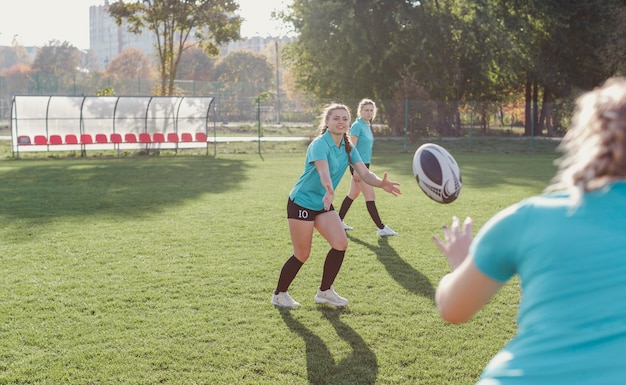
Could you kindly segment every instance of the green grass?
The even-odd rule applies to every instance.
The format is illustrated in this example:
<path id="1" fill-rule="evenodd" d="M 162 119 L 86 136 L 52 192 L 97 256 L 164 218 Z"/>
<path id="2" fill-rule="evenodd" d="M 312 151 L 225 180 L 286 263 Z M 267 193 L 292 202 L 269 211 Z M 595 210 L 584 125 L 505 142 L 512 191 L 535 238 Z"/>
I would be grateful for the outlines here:
<path id="1" fill-rule="evenodd" d="M 377 201 L 383 220 L 401 235 L 379 240 L 360 197 L 345 220 L 355 227 L 335 288 L 352 301 L 346 309 L 338 310 L 313 303 L 328 246 L 316 233 L 313 252 L 290 288 L 291 295 L 303 305 L 294 311 L 280 311 L 268 303 L 282 265 L 291 254 L 285 209 L 287 195 L 302 168 L 305 143 L 265 146 L 262 160 L 248 144 L 223 145 L 217 157 L 198 155 L 73 158 L 30 154 L 26 159 L 13 160 L 5 143 L 0 144 L 0 264 L 0 384 L 473 384 L 488 361 L 514 333 L 519 290 L 516 282 L 509 283 L 485 309 L 466 325 L 449 325 L 440 320 L 434 305 L 434 294 L 438 281 L 447 271 L 447 263 L 430 239 L 452 215 L 474 217 L 477 230 L 493 213 L 527 196 L 541 192 L 553 174 L 554 144 L 541 142 L 531 149 L 528 142 L 475 140 L 470 148 L 468 140 L 444 141 L 461 166 L 464 184 L 460 199 L 447 206 L 429 201 L 416 185 L 410 163 L 416 144 L 406 149 L 401 141 L 378 142 L 372 169 L 380 175 L 385 170 L 402 184 L 403 195 L 395 197 L 378 190 Z M 349 187 L 347 176 L 336 193 L 338 205 Z"/>

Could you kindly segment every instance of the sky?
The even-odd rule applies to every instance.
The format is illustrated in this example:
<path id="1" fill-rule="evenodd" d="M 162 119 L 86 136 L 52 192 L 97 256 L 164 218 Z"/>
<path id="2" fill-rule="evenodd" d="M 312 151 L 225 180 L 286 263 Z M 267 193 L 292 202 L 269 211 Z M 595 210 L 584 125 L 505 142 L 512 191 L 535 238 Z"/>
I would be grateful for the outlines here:
<path id="1" fill-rule="evenodd" d="M 67 41 L 74 46 L 80 49 L 89 49 L 89 7 L 93 5 L 104 5 L 105 0 L 64 0 L 60 1 L 46 0 L 19 0 L 11 2 L 10 7 L 4 7 L 0 13 L 0 46 L 10 46 L 15 38 L 19 44 L 25 46 L 44 46 L 51 40 Z M 289 33 L 278 21 L 270 19 L 272 11 L 284 9 L 292 0 L 238 0 L 240 7 L 239 13 L 245 20 L 242 25 L 241 32 L 242 37 L 264 36 L 280 36 Z M 108 0 L 112 3 L 116 0 Z"/>

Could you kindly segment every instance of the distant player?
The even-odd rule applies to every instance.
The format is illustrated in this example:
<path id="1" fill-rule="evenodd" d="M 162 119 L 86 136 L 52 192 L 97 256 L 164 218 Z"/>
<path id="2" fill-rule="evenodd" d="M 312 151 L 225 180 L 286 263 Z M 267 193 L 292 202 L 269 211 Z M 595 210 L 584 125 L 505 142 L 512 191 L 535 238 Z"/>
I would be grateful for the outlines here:
<path id="1" fill-rule="evenodd" d="M 358 106 L 357 113 L 358 117 L 352 125 L 350 129 L 350 140 L 356 147 L 360 154 L 365 165 L 369 169 L 371 162 L 373 150 L 374 137 L 371 125 L 376 115 L 377 110 L 375 102 L 369 99 L 362 99 Z M 344 199 L 340 208 L 339 215 L 342 220 L 342 224 L 345 230 L 353 230 L 353 227 L 349 226 L 343 221 L 351 205 L 361 192 L 364 196 L 366 207 L 371 218 L 378 229 L 376 233 L 380 236 L 394 236 L 398 234 L 382 222 L 375 201 L 375 192 L 372 186 L 363 181 L 359 175 L 354 173 L 354 169 L 350 166 L 350 171 L 352 175 L 350 189 L 347 195 Z"/>
<path id="2" fill-rule="evenodd" d="M 282 267 L 276 289 L 273 294 L 271 302 L 278 307 L 291 308 L 300 305 L 286 291 L 302 266 L 308 259 L 311 251 L 314 228 L 327 240 L 331 248 L 326 257 L 320 286 L 314 299 L 317 303 L 326 303 L 336 306 L 347 306 L 348 300 L 335 293 L 333 284 L 342 264 L 348 243 L 347 237 L 338 214 L 333 208 L 334 191 L 350 164 L 366 183 L 379 187 L 394 195 L 400 194 L 397 182 L 389 181 L 385 172 L 382 179 L 370 172 L 362 161 L 358 151 L 352 145 L 347 135 L 351 119 L 348 106 L 333 103 L 324 109 L 320 118 L 320 135 L 315 138 L 308 147 L 303 172 L 290 193 L 287 205 L 287 213 L 293 249 L 293 254 Z"/>

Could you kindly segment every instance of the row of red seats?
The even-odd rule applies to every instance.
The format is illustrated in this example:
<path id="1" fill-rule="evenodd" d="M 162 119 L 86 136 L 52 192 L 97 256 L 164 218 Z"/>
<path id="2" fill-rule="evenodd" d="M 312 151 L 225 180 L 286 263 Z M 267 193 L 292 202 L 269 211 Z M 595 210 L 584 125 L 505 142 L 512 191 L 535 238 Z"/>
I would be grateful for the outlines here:
<path id="1" fill-rule="evenodd" d="M 49 138 L 44 135 L 35 135 L 31 143 L 30 136 L 22 135 L 18 137 L 18 145 L 27 145 L 31 144 L 38 145 L 59 145 L 64 144 L 73 145 L 102 144 L 140 143 L 144 144 L 159 143 L 203 142 L 207 143 L 207 134 L 202 132 L 196 132 L 195 137 L 190 133 L 182 133 L 179 137 L 179 133 L 154 133 L 152 136 L 148 133 L 140 133 L 138 136 L 134 133 L 127 133 L 123 135 L 118 133 L 112 133 L 108 138 L 106 134 L 96 134 L 94 138 L 89 134 L 80 134 L 82 135 L 69 134 L 65 135 L 65 142 L 61 135 L 50 135 Z"/>

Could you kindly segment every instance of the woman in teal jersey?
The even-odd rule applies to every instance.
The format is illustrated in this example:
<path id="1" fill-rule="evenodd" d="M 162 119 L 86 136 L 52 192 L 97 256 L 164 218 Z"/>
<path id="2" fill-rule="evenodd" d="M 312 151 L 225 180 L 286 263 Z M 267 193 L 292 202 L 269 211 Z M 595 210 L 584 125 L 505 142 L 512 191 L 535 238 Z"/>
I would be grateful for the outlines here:
<path id="1" fill-rule="evenodd" d="M 313 140 L 308 148 L 303 172 L 289 195 L 287 210 L 289 226 L 293 248 L 293 255 L 286 261 L 281 270 L 277 286 L 272 297 L 272 304 L 280 307 L 291 308 L 300 305 L 286 291 L 302 266 L 310 256 L 313 233 L 314 228 L 327 240 L 331 248 L 327 255 L 324 265 L 321 283 L 314 300 L 319 303 L 328 303 L 335 306 L 344 306 L 348 304 L 348 300 L 338 295 L 334 290 L 333 284 L 342 264 L 348 242 L 339 217 L 332 204 L 334 199 L 334 191 L 350 164 L 367 184 L 381 188 L 394 195 L 401 194 L 397 183 L 388 180 L 386 171 L 382 179 L 370 172 L 362 161 L 358 151 L 352 145 L 347 135 L 351 119 L 348 107 L 342 104 L 333 103 L 324 109 L 320 118 L 320 135 Z"/>
<path id="2" fill-rule="evenodd" d="M 498 213 L 472 238 L 472 220 L 468 217 L 463 224 L 455 217 L 450 228 L 444 226 L 444 239 L 434 238 L 435 243 L 447 258 L 452 272 L 443 277 L 436 291 L 436 303 L 442 318 L 448 322 L 461 323 L 468 320 L 495 295 L 502 286 L 515 275 L 519 276 L 522 292 L 517 318 L 518 330 L 514 338 L 493 358 L 484 370 L 478 385 L 532 384 L 534 385 L 624 384 L 626 380 L 626 360 L 622 354 L 626 345 L 626 182 L 626 78 L 614 78 L 578 98 L 571 126 L 559 147 L 563 154 L 558 163 L 559 169 L 553 181 L 544 194 L 526 199 Z"/>
<path id="3" fill-rule="evenodd" d="M 376 115 L 377 110 L 375 102 L 369 99 L 362 99 L 358 106 L 357 118 L 350 128 L 350 139 L 359 152 L 366 167 L 370 167 L 373 149 L 374 138 L 371 125 Z M 382 222 L 375 201 L 375 192 L 372 186 L 364 182 L 358 174 L 358 172 L 355 176 L 353 168 L 350 168 L 352 176 L 350 189 L 347 195 L 344 199 L 340 208 L 339 215 L 342 220 L 342 224 L 345 230 L 354 230 L 351 226 L 347 225 L 343 221 L 351 205 L 361 192 L 363 194 L 368 212 L 378 229 L 376 233 L 380 236 L 394 236 L 398 234 Z"/>

